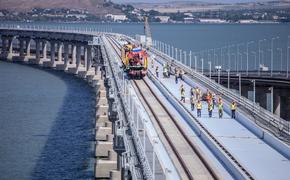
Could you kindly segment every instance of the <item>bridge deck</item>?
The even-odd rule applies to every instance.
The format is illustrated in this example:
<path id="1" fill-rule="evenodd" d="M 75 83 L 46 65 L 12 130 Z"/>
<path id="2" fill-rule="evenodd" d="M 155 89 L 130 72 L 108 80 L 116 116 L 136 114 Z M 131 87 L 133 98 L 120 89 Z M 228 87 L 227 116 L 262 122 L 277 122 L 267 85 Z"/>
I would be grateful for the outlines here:
<path id="1" fill-rule="evenodd" d="M 290 174 L 290 163 L 288 159 L 283 156 L 278 152 L 263 141 L 234 119 L 231 119 L 229 114 L 224 111 L 224 115 L 222 119 L 219 119 L 218 116 L 217 108 L 214 109 L 212 118 L 209 118 L 207 108 L 207 103 L 203 101 L 202 117 L 198 118 L 207 129 L 226 147 L 228 151 L 232 153 L 243 166 L 247 168 L 257 179 L 287 179 Z M 173 75 L 169 78 L 163 78 L 161 72 L 159 78 L 164 85 L 172 92 L 177 99 L 180 99 L 180 94 L 179 90 L 180 86 L 180 80 L 177 85 Z M 190 86 L 184 82 L 183 82 L 186 92 L 186 96 L 187 96 L 185 105 L 188 110 L 190 110 L 189 98 Z M 159 64 L 159 69 L 162 69 L 162 65 L 155 61 L 155 65 Z M 153 74 L 155 70 L 150 66 L 150 70 Z M 196 117 L 196 109 L 192 114 Z M 195 83 L 195 85 L 200 86 L 200 85 Z M 163 60 L 157 59 L 161 62 Z"/>

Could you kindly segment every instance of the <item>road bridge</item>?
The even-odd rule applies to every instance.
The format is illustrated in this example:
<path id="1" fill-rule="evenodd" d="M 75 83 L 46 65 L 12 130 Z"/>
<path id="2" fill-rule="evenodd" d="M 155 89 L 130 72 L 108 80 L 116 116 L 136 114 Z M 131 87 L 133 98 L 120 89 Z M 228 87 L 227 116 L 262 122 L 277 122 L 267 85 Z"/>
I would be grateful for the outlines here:
<path id="1" fill-rule="evenodd" d="M 290 138 L 289 123 L 237 93 L 226 88 L 185 64 L 151 47 L 149 54 L 156 57 L 155 66 L 161 66 L 165 63 L 169 63 L 172 67 L 182 68 L 186 73 L 183 79 L 176 84 L 174 78 L 155 77 L 154 66 L 149 68 L 148 76 L 142 80 L 129 80 L 121 68 L 120 51 L 121 45 L 120 41 L 125 40 L 137 43 L 134 39 L 121 34 L 105 33 L 96 32 L 91 30 L 75 31 L 63 29 L 22 29 L 12 27 L 0 30 L 1 40 L 1 60 L 37 65 L 43 68 L 52 68 L 56 70 L 61 70 L 82 77 L 91 83 L 99 94 L 98 105 L 96 109 L 96 157 L 101 158 L 96 161 L 95 173 L 97 178 L 103 178 L 120 179 L 120 177 L 138 179 L 278 179 L 288 179 L 290 170 L 290 153 L 289 142 Z M 201 117 L 196 117 L 196 112 L 190 109 L 188 97 L 185 103 L 180 102 L 179 87 L 182 82 L 188 94 L 190 87 L 199 86 L 204 93 L 207 89 L 220 95 L 224 100 L 224 115 L 219 119 L 215 108 L 212 119 L 208 117 L 206 105 L 204 102 Z M 239 106 L 236 119 L 231 119 L 229 105 L 233 101 L 238 102 Z M 103 82 L 99 73 L 100 65 L 102 70 Z"/>

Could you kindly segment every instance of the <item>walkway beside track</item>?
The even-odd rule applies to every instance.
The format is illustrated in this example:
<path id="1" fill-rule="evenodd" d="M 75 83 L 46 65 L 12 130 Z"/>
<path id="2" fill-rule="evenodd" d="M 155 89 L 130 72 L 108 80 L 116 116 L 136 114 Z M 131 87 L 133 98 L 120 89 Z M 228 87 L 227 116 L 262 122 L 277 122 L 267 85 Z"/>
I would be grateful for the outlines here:
<path id="1" fill-rule="evenodd" d="M 289 160 L 267 144 L 261 139 L 255 135 L 251 132 L 245 127 L 236 120 L 230 118 L 230 115 L 225 112 L 223 118 L 219 119 L 218 117 L 217 106 L 213 111 L 213 117 L 209 119 L 207 107 L 207 102 L 202 102 L 203 106 L 201 118 L 197 118 L 227 149 L 230 153 L 234 155 L 236 159 L 254 175 L 258 179 L 286 179 L 290 177 L 290 164 Z M 163 78 L 162 71 L 162 64 L 158 62 L 163 62 L 159 57 L 157 62 L 156 60 L 154 69 L 151 67 L 151 63 L 149 63 L 149 69 L 155 77 L 155 68 L 157 64 L 159 67 L 159 79 L 163 84 L 174 96 L 176 98 L 180 101 L 180 90 L 179 90 L 181 83 L 183 83 L 186 91 L 186 103 L 184 104 L 187 110 L 191 111 L 189 102 L 190 92 L 190 87 L 187 83 L 179 81 L 176 85 L 174 75 L 169 78 Z M 190 113 L 196 118 L 196 110 Z M 195 86 L 202 87 L 194 81 L 193 82 Z"/>

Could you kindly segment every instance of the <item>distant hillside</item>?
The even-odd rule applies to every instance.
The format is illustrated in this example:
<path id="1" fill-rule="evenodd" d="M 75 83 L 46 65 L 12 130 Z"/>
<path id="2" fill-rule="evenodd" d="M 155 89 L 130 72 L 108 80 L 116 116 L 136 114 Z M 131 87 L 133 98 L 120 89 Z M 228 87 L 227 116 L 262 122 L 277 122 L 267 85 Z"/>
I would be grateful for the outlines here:
<path id="1" fill-rule="evenodd" d="M 256 1 L 250 2 L 246 1 L 243 3 L 235 3 L 236 1 L 229 0 L 219 1 L 207 0 L 209 1 L 190 1 L 184 0 L 186 1 L 179 1 L 173 0 L 169 3 L 165 3 L 164 1 L 161 2 L 157 1 L 153 3 L 151 1 L 151 3 L 144 1 L 144 3 L 135 3 L 137 2 L 127 3 L 132 5 L 136 8 L 138 8 L 142 9 L 146 11 L 153 10 L 158 11 L 164 13 L 188 12 L 200 12 L 209 11 L 230 10 L 253 9 L 269 9 L 280 8 L 278 9 L 290 8 L 290 0 L 282 0 L 260 1 Z M 228 2 L 226 3 L 219 3 L 221 2 Z"/>
<path id="2" fill-rule="evenodd" d="M 5 10 L 21 12 L 25 12 L 29 11 L 34 8 L 51 9 L 59 9 L 63 8 L 67 9 L 86 10 L 90 13 L 96 15 L 101 15 L 109 13 L 120 13 L 122 14 L 120 10 L 114 8 L 112 4 L 113 3 L 108 3 L 107 4 L 105 0 L 0 0 L 0 8 L 1 10 Z"/>

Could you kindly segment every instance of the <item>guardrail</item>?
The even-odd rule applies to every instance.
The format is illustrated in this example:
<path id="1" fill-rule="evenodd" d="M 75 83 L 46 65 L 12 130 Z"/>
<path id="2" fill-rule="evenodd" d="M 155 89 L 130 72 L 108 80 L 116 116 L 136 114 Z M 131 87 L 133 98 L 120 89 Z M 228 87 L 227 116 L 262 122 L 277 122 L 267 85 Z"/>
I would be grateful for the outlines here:
<path id="1" fill-rule="evenodd" d="M 234 92 L 228 89 L 212 80 L 200 73 L 178 61 L 159 51 L 154 48 L 151 48 L 151 51 L 157 54 L 167 60 L 171 62 L 175 65 L 185 70 L 185 72 L 200 80 L 201 81 L 209 87 L 213 89 L 220 94 L 226 95 L 228 97 L 239 104 L 255 114 L 268 124 L 285 133 L 290 136 L 289 122 L 283 119 L 263 108 L 257 104 L 242 96 L 241 96 Z"/>
<path id="2" fill-rule="evenodd" d="M 203 74 L 207 76 L 209 76 L 211 73 L 211 76 L 216 76 L 220 75 L 221 76 L 225 76 L 223 77 L 230 75 L 230 77 L 238 77 L 238 73 L 239 74 L 245 78 L 255 78 L 264 79 L 262 78 L 275 80 L 277 79 L 280 80 L 290 80 L 290 76 L 287 77 L 287 71 L 273 71 L 271 77 L 271 73 L 267 71 L 260 71 L 262 72 L 256 71 L 248 71 L 250 72 L 242 71 L 231 71 L 230 70 L 229 75 L 227 71 L 221 71 L 220 73 L 216 71 L 209 72 L 209 70 L 203 70 Z M 197 71 L 200 72 L 200 71 L 201 70 Z"/>
<path id="3" fill-rule="evenodd" d="M 116 60 L 116 55 L 113 50 L 108 43 L 106 39 L 103 38 L 103 41 L 106 47 L 109 52 L 110 63 L 112 63 L 112 71 L 115 75 L 114 76 L 116 83 L 118 87 L 118 97 L 121 98 L 123 103 L 125 107 L 124 110 L 127 115 L 129 120 L 127 124 L 131 129 L 136 149 L 143 168 L 144 169 L 143 173 L 146 179 L 155 179 L 155 157 L 157 158 L 162 167 L 163 172 L 166 179 L 172 179 L 176 180 L 180 179 L 176 169 L 162 143 L 148 115 L 137 96 L 131 84 L 128 80 L 124 79 L 124 75 L 122 69 L 120 69 L 120 62 Z M 151 146 L 150 155 L 152 152 L 152 166 L 149 165 L 149 162 L 146 154 L 146 150 L 150 149 Z M 140 137 L 139 131 L 143 132 L 142 137 Z M 123 135 L 126 136 L 125 132 L 123 129 Z M 134 164 L 131 166 L 136 168 Z M 117 105 L 121 107 L 121 104 Z M 150 143 L 150 145 L 146 143 Z"/>
<path id="4" fill-rule="evenodd" d="M 0 22 L 0 29 L 4 29 L 23 30 L 28 30 L 47 31 L 65 31 L 83 33 L 89 33 L 100 32 L 107 33 L 112 32 L 105 28 L 91 27 L 79 27 L 61 26 L 56 26 L 42 25 L 24 24 L 1 24 Z"/>

